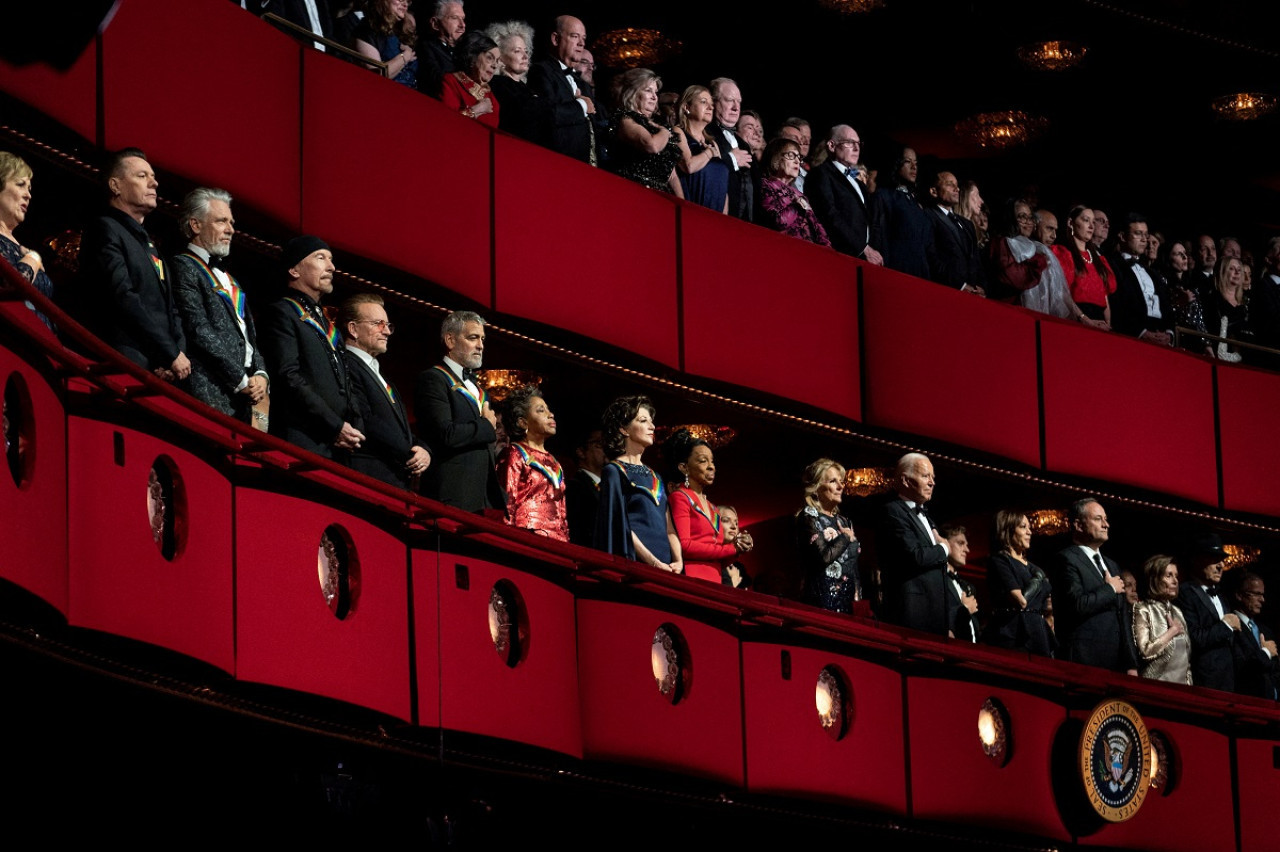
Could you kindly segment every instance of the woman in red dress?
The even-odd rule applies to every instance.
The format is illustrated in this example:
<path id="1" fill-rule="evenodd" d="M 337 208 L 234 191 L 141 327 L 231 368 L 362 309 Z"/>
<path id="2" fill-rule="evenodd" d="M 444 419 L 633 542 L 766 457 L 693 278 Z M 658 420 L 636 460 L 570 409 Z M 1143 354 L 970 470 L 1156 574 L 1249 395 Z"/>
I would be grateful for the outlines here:
<path id="1" fill-rule="evenodd" d="M 711 448 L 704 440 L 696 438 L 686 429 L 681 429 L 668 438 L 663 447 L 664 457 L 672 467 L 674 485 L 670 490 L 669 503 L 672 519 L 684 558 L 684 573 L 689 576 L 720 584 L 722 565 L 733 560 L 738 554 L 751 550 L 752 541 L 748 533 L 742 531 L 734 541 L 726 541 L 725 532 L 717 506 L 707 498 L 706 490 L 715 481 L 715 465 Z"/>
<path id="2" fill-rule="evenodd" d="M 507 524 L 561 541 L 568 541 L 568 528 L 565 504 L 565 484 L 563 470 L 558 462 L 545 448 L 546 439 L 556 434 L 556 421 L 536 385 L 528 385 L 514 391 L 504 402 L 503 421 L 506 433 L 511 442 L 503 451 L 498 460 L 498 478 L 507 496 Z"/>
<path id="3" fill-rule="evenodd" d="M 1052 249 L 1064 272 L 1071 295 L 1082 315 L 1080 320 L 1083 324 L 1104 330 L 1110 330 L 1110 316 L 1109 295 L 1116 291 L 1116 278 L 1107 261 L 1090 243 L 1094 232 L 1094 215 L 1090 208 L 1077 206 L 1068 213 L 1067 232 Z"/>
<path id="4" fill-rule="evenodd" d="M 443 79 L 441 101 L 447 106 L 494 129 L 499 126 L 499 104 L 490 87 L 490 83 L 499 67 L 500 52 L 497 44 L 482 32 L 471 32 L 464 37 L 458 48 L 458 64 L 461 70 L 445 75 Z"/>

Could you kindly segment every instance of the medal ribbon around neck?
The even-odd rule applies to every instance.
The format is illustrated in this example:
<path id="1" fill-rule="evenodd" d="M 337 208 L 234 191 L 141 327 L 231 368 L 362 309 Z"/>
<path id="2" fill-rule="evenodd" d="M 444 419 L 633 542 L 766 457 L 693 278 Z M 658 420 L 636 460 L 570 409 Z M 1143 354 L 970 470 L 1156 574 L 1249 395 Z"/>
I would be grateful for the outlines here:
<path id="1" fill-rule="evenodd" d="M 679 489 L 678 493 L 682 494 L 689 502 L 692 508 L 708 520 L 716 534 L 719 535 L 721 528 L 721 518 L 718 509 L 714 509 L 714 515 L 709 515 L 692 493 L 686 489 Z"/>
<path id="2" fill-rule="evenodd" d="M 647 486 L 637 483 L 627 475 L 627 468 L 620 461 L 614 460 L 612 464 L 617 465 L 619 469 L 623 472 L 624 476 L 632 486 L 645 493 L 654 501 L 655 505 L 660 506 L 665 493 L 665 490 L 661 478 L 645 465 L 641 464 L 650 474 L 653 480 L 652 486 Z"/>
<path id="3" fill-rule="evenodd" d="M 293 305 L 299 314 L 299 319 L 316 329 L 328 343 L 334 352 L 338 352 L 341 341 L 339 333 L 335 325 L 326 318 L 325 324 L 323 327 L 300 302 L 287 296 L 284 300 Z"/>
<path id="4" fill-rule="evenodd" d="M 199 269 L 205 274 L 214 290 L 221 298 L 229 304 L 240 320 L 244 320 L 244 314 L 246 301 L 243 290 L 236 284 L 233 277 L 227 273 L 228 285 L 224 286 L 214 274 L 212 268 L 196 254 L 188 252 L 186 256 L 196 261 Z"/>
<path id="5" fill-rule="evenodd" d="M 529 466 L 543 473 L 550 481 L 555 491 L 561 490 L 564 477 L 563 470 L 559 464 L 553 460 L 554 470 L 548 468 L 545 464 L 534 458 L 525 446 L 517 442 L 512 445 L 518 452 L 525 463 Z"/>
<path id="6" fill-rule="evenodd" d="M 487 393 L 477 385 L 479 391 L 479 395 L 474 394 L 469 390 L 464 382 L 459 381 L 454 373 L 443 365 L 437 364 L 434 369 L 440 370 L 450 381 L 451 388 L 460 392 L 470 400 L 476 406 L 477 410 L 482 410 L 484 404 L 487 400 Z"/>

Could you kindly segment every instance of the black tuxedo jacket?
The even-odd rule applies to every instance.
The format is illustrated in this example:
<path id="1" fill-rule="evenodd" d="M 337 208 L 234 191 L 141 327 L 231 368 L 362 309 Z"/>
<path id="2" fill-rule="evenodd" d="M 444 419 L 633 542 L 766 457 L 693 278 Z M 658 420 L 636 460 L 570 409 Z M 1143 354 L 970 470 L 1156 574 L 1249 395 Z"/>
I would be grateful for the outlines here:
<path id="1" fill-rule="evenodd" d="M 170 367 L 178 354 L 186 351 L 186 340 L 173 296 L 170 272 L 142 225 L 122 212 L 111 208 L 91 222 L 84 232 L 80 254 L 85 288 L 79 300 L 80 319 L 100 337 L 135 363 L 149 370 Z"/>
<path id="2" fill-rule="evenodd" d="M 901 499 L 892 499 L 882 510 L 877 529 L 877 560 L 884 597 L 886 621 L 944 636 L 954 627 L 959 601 L 945 576 L 947 561 L 945 549 L 930 539 L 917 519 L 915 512 Z"/>
<path id="3" fill-rule="evenodd" d="M 706 130 L 715 138 L 720 152 L 720 158 L 729 171 L 728 213 L 734 217 L 750 222 L 754 220 L 755 202 L 755 185 L 759 182 L 753 178 L 752 168 L 735 168 L 732 145 L 728 142 L 729 136 L 735 140 L 739 149 L 747 150 L 746 142 L 732 130 L 713 120 Z"/>
<path id="4" fill-rule="evenodd" d="M 429 27 L 422 32 L 416 47 L 419 68 L 417 84 L 419 91 L 432 97 L 439 99 L 442 95 L 442 86 L 445 75 L 453 73 L 456 69 L 453 49 L 444 44 L 437 33 Z"/>
<path id="5" fill-rule="evenodd" d="M 350 464 L 353 469 L 392 485 L 407 489 L 409 482 L 409 475 L 405 466 L 412 454 L 414 446 L 421 445 L 411 432 L 407 413 L 399 393 L 392 384 L 393 402 L 381 381 L 361 358 L 347 349 L 343 353 L 350 381 L 352 404 L 363 424 L 362 431 L 366 438 L 359 449 L 351 453 Z"/>
<path id="6" fill-rule="evenodd" d="M 1261 647 L 1249 628 L 1244 625 L 1244 616 L 1242 616 L 1242 629 L 1236 633 L 1232 645 L 1235 674 L 1235 693 L 1273 700 L 1277 697 L 1277 676 L 1280 672 L 1280 659 L 1269 656 Z M 1264 625 L 1255 621 L 1264 640 L 1274 638 L 1274 633 Z"/>
<path id="7" fill-rule="evenodd" d="M 497 478 L 493 445 L 497 438 L 495 430 L 481 414 L 475 402 L 461 387 L 447 365 L 441 364 L 419 373 L 414 394 L 415 410 L 419 428 L 433 449 L 433 460 L 422 480 L 422 495 L 471 512 L 505 508 L 506 500 Z"/>
<path id="8" fill-rule="evenodd" d="M 1234 666 L 1232 645 L 1235 641 L 1235 631 L 1222 621 L 1205 590 L 1197 583 L 1184 583 L 1180 585 L 1177 603 L 1187 623 L 1190 646 L 1193 684 L 1230 692 L 1235 690 Z M 1229 612 L 1231 607 L 1224 602 L 1224 611 Z"/>
<path id="9" fill-rule="evenodd" d="M 1161 317 L 1157 318 L 1149 316 L 1147 305 L 1137 275 L 1130 262 L 1115 251 L 1106 258 L 1116 276 L 1116 291 L 1110 298 L 1111 312 L 1111 324 L 1117 332 L 1137 337 L 1144 331 L 1170 331 L 1175 324 L 1167 289 L 1160 286 L 1162 279 L 1156 275 L 1151 275 L 1158 300 Z"/>
<path id="10" fill-rule="evenodd" d="M 270 433 L 325 457 L 347 459 L 332 446 L 345 421 L 362 430 L 362 423 L 351 402 L 348 375 L 344 359 L 330 345 L 323 333 L 301 317 L 289 298 L 309 309 L 317 306 L 309 297 L 291 288 L 284 298 L 270 304 L 263 313 L 262 353 L 272 380 L 272 404 L 270 418 Z"/>
<path id="11" fill-rule="evenodd" d="M 583 471 L 579 470 L 566 484 L 566 507 L 570 541 L 590 547 L 594 545 L 594 532 L 600 501 L 600 487 Z"/>
<path id="12" fill-rule="evenodd" d="M 187 341 L 191 370 L 188 388 L 198 399 L 223 413 L 249 422 L 251 408 L 249 397 L 235 390 L 247 376 L 266 371 L 265 361 L 259 349 L 252 314 L 246 310 L 244 319 L 248 342 L 253 348 L 249 370 L 245 368 L 245 336 L 241 333 L 235 312 L 228 300 L 219 295 L 205 265 L 194 255 L 184 252 L 171 260 L 174 295 Z"/>
<path id="13" fill-rule="evenodd" d="M 590 162 L 591 134 L 588 117 L 583 111 L 581 103 L 576 97 L 559 60 L 552 56 L 546 56 L 533 62 L 529 72 L 529 87 L 543 100 L 551 114 L 549 148 L 585 162 Z"/>
<path id="14" fill-rule="evenodd" d="M 1137 668 L 1131 629 L 1126 630 L 1124 594 L 1115 592 L 1080 548 L 1073 544 L 1056 554 L 1054 588 L 1055 631 L 1063 640 L 1060 646 L 1061 657 L 1082 664 L 1123 672 Z M 1112 576 L 1118 576 L 1120 569 L 1113 559 L 1103 556 L 1104 563 Z"/>
<path id="15" fill-rule="evenodd" d="M 927 259 L 932 280 L 958 290 L 966 285 L 986 288 L 987 282 L 977 243 L 976 233 L 971 222 L 957 214 L 953 221 L 935 202 L 925 206 L 931 225 L 931 237 Z"/>
<path id="16" fill-rule="evenodd" d="M 836 250 L 855 257 L 862 257 L 868 244 L 872 221 L 869 205 L 864 199 L 870 192 L 862 187 L 864 197 L 860 197 L 848 178 L 839 171 L 834 160 L 828 159 L 807 173 L 804 193 Z"/>

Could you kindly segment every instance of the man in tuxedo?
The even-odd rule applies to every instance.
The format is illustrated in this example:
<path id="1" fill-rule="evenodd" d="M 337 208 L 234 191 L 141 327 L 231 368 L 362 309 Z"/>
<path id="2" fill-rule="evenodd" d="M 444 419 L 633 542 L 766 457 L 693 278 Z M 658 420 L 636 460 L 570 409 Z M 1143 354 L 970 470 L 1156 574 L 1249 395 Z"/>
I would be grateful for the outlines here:
<path id="1" fill-rule="evenodd" d="M 106 211 L 90 223 L 84 232 L 80 254 L 86 289 L 79 300 L 80 319 L 101 338 L 133 362 L 169 381 L 184 381 L 191 372 L 182 325 L 173 296 L 169 271 L 144 225 L 145 218 L 156 208 L 158 181 L 142 150 L 127 147 L 114 155 L 106 171 L 109 199 Z"/>
<path id="2" fill-rule="evenodd" d="M 965 568 L 970 549 L 965 526 L 957 524 L 946 524 L 938 527 L 938 535 L 949 544 L 948 564 L 946 570 L 946 583 L 949 636 L 974 643 L 978 641 L 980 626 L 978 618 L 978 604 L 973 586 L 958 573 Z"/>
<path id="3" fill-rule="evenodd" d="M 715 139 L 722 160 L 729 169 L 728 211 L 730 215 L 748 222 L 753 221 L 754 209 L 754 194 L 751 169 L 753 158 L 745 142 L 737 133 L 736 129 L 741 115 L 742 97 L 738 86 L 732 79 L 721 77 L 712 80 L 708 86 L 713 102 L 713 120 L 705 130 Z"/>
<path id="4" fill-rule="evenodd" d="M 868 202 L 869 191 L 859 180 L 858 162 L 861 150 L 860 136 L 849 125 L 838 125 L 832 128 L 827 144 L 830 155 L 822 164 L 809 171 L 804 190 L 816 215 L 824 227 L 834 248 L 841 252 L 864 260 L 875 265 L 883 265 L 883 259 L 879 251 L 871 245 L 874 229 Z"/>
<path id="5" fill-rule="evenodd" d="M 454 50 L 466 29 L 465 13 L 462 0 L 432 0 L 432 12 L 426 26 L 420 32 L 416 52 L 419 60 L 418 87 L 419 91 L 437 99 L 441 97 L 443 78 L 456 70 Z"/>
<path id="6" fill-rule="evenodd" d="M 378 358 L 385 353 L 394 328 L 387 315 L 382 297 L 371 293 L 362 293 L 348 298 L 339 309 L 337 324 L 344 336 L 345 348 L 343 353 L 350 378 L 351 398 L 362 423 L 365 440 L 351 455 L 350 463 L 353 469 L 394 486 L 409 488 L 412 477 L 417 477 L 427 470 L 431 460 L 429 452 L 412 434 L 402 398 L 390 380 L 381 375 Z"/>
<path id="7" fill-rule="evenodd" d="M 1100 554 L 1100 548 L 1109 538 L 1109 523 L 1104 509 L 1095 498 L 1082 498 L 1071 507 L 1072 544 L 1056 554 L 1054 589 L 1056 624 L 1062 658 L 1087 665 L 1137 675 L 1133 644 L 1126 636 L 1124 614 L 1125 594 L 1119 568 L 1115 561 Z"/>
<path id="8" fill-rule="evenodd" d="M 1138 213 L 1130 213 L 1118 235 L 1116 250 L 1107 257 L 1117 279 L 1116 293 L 1111 298 L 1111 325 L 1116 331 L 1163 346 L 1171 346 L 1173 340 L 1171 331 L 1174 319 L 1167 292 L 1157 284 L 1142 263 L 1147 251 L 1149 231 L 1145 217 Z"/>
<path id="9" fill-rule="evenodd" d="M 497 438 L 497 419 L 474 372 L 482 366 L 485 337 L 483 318 L 471 311 L 457 311 L 448 315 L 441 325 L 441 336 L 446 352 L 442 362 L 420 373 L 415 390 L 415 408 L 420 428 L 434 450 L 434 463 L 428 468 L 422 484 L 422 495 L 470 512 L 505 512 L 505 497 L 497 479 L 493 446 Z"/>
<path id="10" fill-rule="evenodd" d="M 565 15 L 556 19 L 554 32 L 550 35 L 551 53 L 533 62 L 530 69 L 528 84 L 533 92 L 541 98 L 551 113 L 551 130 L 549 147 L 563 154 L 594 165 L 596 160 L 592 119 L 596 112 L 594 100 L 587 94 L 573 66 L 586 46 L 586 29 L 580 19 Z"/>
<path id="11" fill-rule="evenodd" d="M 324 241 L 312 235 L 293 238 L 285 246 L 281 257 L 289 282 L 285 295 L 267 307 L 263 313 L 262 351 L 269 373 L 273 378 L 273 405 L 270 417 L 270 433 L 323 457 L 346 461 L 349 452 L 358 449 L 364 440 L 358 414 L 352 404 L 346 363 L 341 354 L 341 336 L 320 307 L 319 300 L 333 290 L 334 267 L 332 252 Z"/>
<path id="12" fill-rule="evenodd" d="M 1194 247 L 1196 266 L 1190 276 L 1190 285 L 1198 289 L 1203 298 L 1214 290 L 1213 276 L 1218 257 L 1218 252 L 1215 239 L 1210 234 L 1202 234 L 1197 237 Z M 1211 329 L 1211 333 L 1217 333 Z"/>
<path id="13" fill-rule="evenodd" d="M 254 407 L 267 397 L 268 381 L 264 358 L 258 347 L 253 317 L 247 309 L 245 295 L 239 281 L 224 268 L 230 254 L 234 227 L 230 194 L 223 190 L 201 187 L 188 194 L 183 202 L 179 224 L 189 241 L 185 252 L 171 259 L 175 299 L 189 346 L 191 369 L 188 390 L 201 401 L 227 415 L 250 423 Z"/>
<path id="14" fill-rule="evenodd" d="M 575 449 L 575 453 L 578 469 L 566 484 L 566 505 L 569 528 L 570 541 L 590 547 L 594 542 L 594 529 L 600 501 L 600 486 L 601 474 L 606 463 L 601 430 L 596 428 L 584 434 L 581 441 Z"/>
<path id="15" fill-rule="evenodd" d="M 1230 692 L 1235 690 L 1234 664 L 1232 648 L 1241 625 L 1239 617 L 1230 611 L 1230 606 L 1220 585 L 1224 569 L 1225 555 L 1220 536 L 1208 533 L 1194 540 L 1190 561 L 1186 566 L 1176 601 L 1187 623 L 1191 654 L 1192 684 Z"/>
<path id="16" fill-rule="evenodd" d="M 948 606 L 949 594 L 946 573 L 952 546 L 935 531 L 924 506 L 932 496 L 935 480 L 932 463 L 925 455 L 910 452 L 898 461 L 895 473 L 896 497 L 883 507 L 877 529 L 877 561 L 883 598 L 885 621 L 945 636 L 952 630 L 953 613 Z"/>
<path id="17" fill-rule="evenodd" d="M 1277 657 L 1277 647 L 1272 631 L 1258 622 L 1265 599 L 1265 584 L 1261 577 L 1251 572 L 1245 572 L 1240 579 L 1233 596 L 1234 612 L 1242 625 L 1233 644 L 1235 676 L 1235 691 L 1239 694 L 1274 700 L 1278 697 L 1277 688 L 1277 677 L 1280 672 L 1280 661 Z"/>
<path id="18" fill-rule="evenodd" d="M 925 207 L 931 221 L 931 238 L 928 250 L 928 264 L 932 280 L 961 291 L 985 295 L 985 276 L 978 248 L 976 232 L 971 221 L 953 212 L 960 199 L 959 183 L 953 172 L 941 171 L 928 191 L 933 201 Z"/>

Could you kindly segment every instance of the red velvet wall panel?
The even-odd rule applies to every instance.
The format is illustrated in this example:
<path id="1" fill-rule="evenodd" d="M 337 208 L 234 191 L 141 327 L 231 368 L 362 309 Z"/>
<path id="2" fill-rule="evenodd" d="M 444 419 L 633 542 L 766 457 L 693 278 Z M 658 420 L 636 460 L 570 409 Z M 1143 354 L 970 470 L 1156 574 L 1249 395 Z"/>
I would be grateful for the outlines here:
<path id="1" fill-rule="evenodd" d="M 1092 835 L 1079 837 L 1079 845 L 1156 850 L 1163 852 L 1195 852 L 1236 848 L 1233 821 L 1232 786 L 1228 738 L 1222 734 L 1186 724 L 1163 720 L 1143 713 L 1147 729 L 1163 732 L 1171 742 L 1180 765 L 1177 783 L 1166 798 L 1150 790 L 1139 811 L 1126 822 L 1105 825 Z M 1274 809 L 1276 788 L 1273 784 L 1266 797 L 1268 811 Z M 1274 848 L 1274 834 L 1266 844 L 1244 848 L 1261 849 Z"/>
<path id="2" fill-rule="evenodd" d="M 576 161 L 510 137 L 497 136 L 494 143 L 496 309 L 606 342 L 673 367 L 679 362 L 676 272 L 676 204 L 669 198 Z"/>
<path id="3" fill-rule="evenodd" d="M 1240 833 L 1241 849 L 1246 851 L 1274 849 L 1280 836 L 1280 810 L 1276 806 L 1276 796 L 1280 786 L 1280 771 L 1277 767 L 1276 749 L 1280 744 L 1274 740 L 1236 739 L 1236 760 L 1239 796 Z"/>
<path id="4" fill-rule="evenodd" d="M 70 622 L 151 643 L 197 658 L 228 671 L 234 671 L 233 619 L 232 488 L 220 473 L 196 456 L 151 436 L 101 422 L 75 417 L 68 418 Z M 176 504 L 165 507 L 186 530 L 173 561 L 166 561 L 152 536 L 148 508 L 148 474 L 160 457 L 168 459 L 180 485 Z"/>
<path id="5" fill-rule="evenodd" d="M 798 400 L 856 420 L 862 418 L 857 307 L 857 262 L 832 250 L 744 224 L 738 220 L 691 204 L 681 208 L 681 258 L 683 273 L 684 370 Z M 818 307 L 822 318 L 797 346 L 795 322 L 782 319 L 794 315 L 798 288 L 803 288 L 807 305 Z M 805 369 L 798 369 L 794 357 L 801 353 Z"/>
<path id="6" fill-rule="evenodd" d="M 904 751 L 901 676 L 892 670 L 851 657 L 811 649 L 744 642 L 742 649 L 748 788 L 755 793 L 822 797 L 905 815 L 907 809 Z M 825 666 L 837 669 L 851 704 L 847 732 L 838 742 L 820 725 L 815 703 L 816 683 Z M 782 677 L 782 653 L 790 654 L 790 680 Z"/>
<path id="7" fill-rule="evenodd" d="M 489 131 L 477 122 L 453 114 L 440 103 L 351 64 L 311 51 L 305 52 L 303 98 L 303 232 L 319 234 L 332 244 L 432 280 L 482 304 L 489 304 L 491 287 L 490 168 Z"/>
<path id="8" fill-rule="evenodd" d="M 237 551 L 237 677 L 326 696 L 377 710 L 407 720 L 410 716 L 407 549 L 401 541 L 365 521 L 316 502 L 241 487 L 236 491 Z M 328 609 L 318 577 L 317 562 L 321 537 L 329 525 L 340 525 L 353 545 L 359 561 L 359 594 L 351 611 L 341 621 Z"/>
<path id="9" fill-rule="evenodd" d="M 863 286 L 865 382 L 865 418 L 869 423 L 942 439 L 1038 466 L 1040 457 L 1034 314 L 877 267 L 863 266 Z"/>
<path id="10" fill-rule="evenodd" d="M 0 515 L 4 520 L 0 527 L 0 575 L 42 599 L 65 614 L 68 610 L 66 422 L 61 400 L 44 378 L 8 349 L 0 347 L 0 394 L 12 381 L 28 409 L 30 431 L 24 431 L 20 484 L 13 478 L 9 465 L 0 463 Z M 6 410 L 6 416 L 17 418 L 20 412 Z"/>
<path id="11" fill-rule="evenodd" d="M 66 72 L 59 72 L 42 63 L 19 67 L 0 60 L 0 89 L 26 103 L 30 104 L 89 140 L 95 140 L 97 112 L 96 87 L 97 82 L 96 63 L 96 42 L 91 44 Z"/>
<path id="12" fill-rule="evenodd" d="M 441 552 L 440 593 L 441 727 L 513 740 L 581 757 L 582 745 L 579 706 L 574 593 L 545 580 L 493 563 Z M 496 583 L 503 582 L 507 596 L 514 587 L 517 602 L 515 628 L 524 638 L 519 660 L 513 667 L 499 657 L 490 633 L 490 598 Z"/>
<path id="13" fill-rule="evenodd" d="M 413 636 L 415 654 L 414 663 L 417 680 L 417 725 L 424 727 L 438 727 L 440 718 L 441 690 L 441 664 L 439 646 L 439 601 L 437 571 L 438 561 L 436 550 L 410 550 L 412 570 Z"/>
<path id="14" fill-rule="evenodd" d="M 1058 840 L 1070 839 L 1055 800 L 1050 771 L 1053 738 L 1067 716 L 1061 705 L 1019 692 L 972 683 L 928 678 L 908 678 L 909 741 L 913 811 L 916 818 L 983 825 L 998 825 L 1007 830 L 1038 834 Z M 987 697 L 995 697 L 1004 704 L 1010 716 L 1013 750 L 1007 765 L 1000 767 L 983 753 L 977 734 L 978 714 Z"/>
<path id="15" fill-rule="evenodd" d="M 704 777 L 737 785 L 743 784 L 741 689 L 738 644 L 734 637 L 705 624 L 648 607 L 581 599 L 578 603 L 578 654 L 585 756 L 592 759 L 616 760 Z M 683 699 L 673 706 L 657 689 L 650 657 L 655 631 L 664 624 L 674 625 L 687 641 L 692 671 L 691 685 Z"/>
<path id="16" fill-rule="evenodd" d="M 1083 475 L 1148 488 L 1210 504 L 1217 503 L 1216 465 L 1211 365 L 1194 356 L 1170 351 L 1115 334 L 1104 334 L 1073 324 L 1046 321 L 1041 324 L 1046 460 L 1048 470 Z"/>
<path id="17" fill-rule="evenodd" d="M 154 165 L 200 183 L 225 188 L 238 198 L 294 226 L 299 220 L 299 46 L 293 40 L 225 0 L 129 0 L 123 3 L 103 38 L 105 145 L 110 149 L 137 145 L 145 150 Z M 161 184 L 160 195 L 180 201 L 172 189 Z"/>
<path id="18" fill-rule="evenodd" d="M 1280 490 L 1276 486 L 1275 472 L 1280 469 L 1280 444 L 1276 440 L 1276 423 L 1280 422 L 1280 375 L 1241 367 L 1216 365 L 1224 509 L 1280 516 Z"/>

